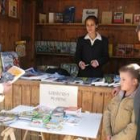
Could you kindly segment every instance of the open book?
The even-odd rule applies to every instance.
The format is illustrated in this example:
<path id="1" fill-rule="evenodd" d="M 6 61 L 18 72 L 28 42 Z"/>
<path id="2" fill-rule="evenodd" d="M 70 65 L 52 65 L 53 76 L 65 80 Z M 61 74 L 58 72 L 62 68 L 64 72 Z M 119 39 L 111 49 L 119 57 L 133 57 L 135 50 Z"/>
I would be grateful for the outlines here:
<path id="1" fill-rule="evenodd" d="M 7 72 L 2 73 L 2 76 L 0 82 L 8 82 L 13 83 L 21 77 L 25 72 L 24 70 L 16 66 L 13 66 L 7 70 Z"/>

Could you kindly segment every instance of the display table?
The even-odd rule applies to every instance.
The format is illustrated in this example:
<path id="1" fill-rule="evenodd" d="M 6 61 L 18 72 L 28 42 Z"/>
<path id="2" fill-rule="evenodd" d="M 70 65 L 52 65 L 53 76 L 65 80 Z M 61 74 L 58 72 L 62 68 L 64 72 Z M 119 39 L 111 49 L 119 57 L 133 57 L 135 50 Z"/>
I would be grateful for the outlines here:
<path id="1" fill-rule="evenodd" d="M 81 137 L 92 138 L 96 138 L 98 133 L 99 127 L 101 122 L 102 114 L 92 113 L 81 113 L 82 120 L 81 121 L 78 125 L 74 126 L 69 125 L 64 123 L 63 128 L 60 130 L 49 130 L 45 128 L 39 127 L 34 127 L 30 126 L 30 122 L 28 121 L 18 120 L 8 126 L 13 128 L 26 130 L 40 132 L 53 134 L 66 135 L 76 136 Z"/>
<path id="2" fill-rule="evenodd" d="M 6 93 L 5 101 L 1 103 L 0 104 L 0 109 L 12 109 L 12 108 L 21 104 L 25 105 L 36 106 L 39 104 L 39 89 L 40 81 L 31 81 L 23 80 L 19 80 L 13 84 L 12 89 L 7 95 Z M 82 111 L 89 111 L 95 113 L 103 113 L 104 110 L 106 106 L 112 97 L 111 93 L 112 89 L 112 88 L 107 87 L 103 87 L 85 86 L 78 86 L 78 107 L 82 107 Z M 50 140 L 53 139 L 59 140 L 62 138 L 59 136 L 54 135 L 45 136 Z M 99 130 L 98 140 L 104 140 L 104 135 L 101 127 L 100 132 Z M 21 140 L 22 134 L 22 132 L 21 131 L 17 131 L 16 134 L 18 140 Z M 0 131 L 4 130 L 3 129 L 2 127 Z M 30 138 L 28 139 L 30 140 Z"/>

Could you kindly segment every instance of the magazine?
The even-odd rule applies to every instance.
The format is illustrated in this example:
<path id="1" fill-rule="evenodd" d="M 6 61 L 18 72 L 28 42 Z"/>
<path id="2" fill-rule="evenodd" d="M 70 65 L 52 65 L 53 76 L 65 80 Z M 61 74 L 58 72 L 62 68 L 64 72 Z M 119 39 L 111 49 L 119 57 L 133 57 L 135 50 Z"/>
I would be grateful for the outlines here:
<path id="1" fill-rule="evenodd" d="M 13 83 L 21 77 L 25 72 L 24 70 L 16 66 L 12 66 L 7 72 L 3 72 L 2 75 L 0 82 L 8 82 Z"/>
<path id="2" fill-rule="evenodd" d="M 10 67 L 14 66 L 14 65 L 19 67 L 19 61 L 17 53 L 13 51 L 9 52 L 1 52 L 1 56 L 2 66 L 3 71 L 6 72 Z"/>
<path id="3" fill-rule="evenodd" d="M 35 71 L 34 68 L 31 67 L 31 68 L 25 70 L 25 74 L 20 78 L 27 80 L 41 80 L 43 78 L 48 78 L 48 74 Z"/>

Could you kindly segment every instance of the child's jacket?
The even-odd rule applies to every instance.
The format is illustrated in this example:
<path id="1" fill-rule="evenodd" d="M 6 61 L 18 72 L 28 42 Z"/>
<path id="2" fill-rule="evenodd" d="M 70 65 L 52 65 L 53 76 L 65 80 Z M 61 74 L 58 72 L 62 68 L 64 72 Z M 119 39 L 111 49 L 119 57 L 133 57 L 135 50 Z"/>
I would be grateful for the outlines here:
<path id="1" fill-rule="evenodd" d="M 135 122 L 134 107 L 134 98 L 136 91 L 134 93 L 127 97 L 123 98 L 124 94 L 123 90 L 122 92 L 121 90 L 118 95 L 112 99 L 110 103 L 107 107 L 107 108 L 104 113 L 103 124 L 104 122 L 104 127 L 107 136 L 110 135 L 112 136 L 112 139 L 110 140 L 135 140 L 137 127 L 136 126 Z"/>

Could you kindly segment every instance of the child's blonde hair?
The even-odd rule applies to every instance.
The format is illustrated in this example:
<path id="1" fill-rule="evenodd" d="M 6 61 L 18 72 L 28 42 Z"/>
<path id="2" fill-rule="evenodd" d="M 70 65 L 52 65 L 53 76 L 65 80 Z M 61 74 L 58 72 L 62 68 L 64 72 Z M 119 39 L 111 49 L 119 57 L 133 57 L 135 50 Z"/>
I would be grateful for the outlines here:
<path id="1" fill-rule="evenodd" d="M 134 63 L 127 65 L 120 68 L 119 71 L 120 72 L 129 72 L 132 76 L 132 77 L 137 79 L 139 83 L 140 81 L 140 66 L 138 64 Z"/>

